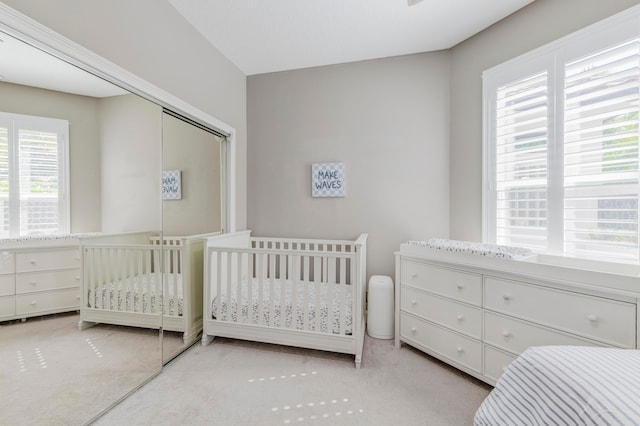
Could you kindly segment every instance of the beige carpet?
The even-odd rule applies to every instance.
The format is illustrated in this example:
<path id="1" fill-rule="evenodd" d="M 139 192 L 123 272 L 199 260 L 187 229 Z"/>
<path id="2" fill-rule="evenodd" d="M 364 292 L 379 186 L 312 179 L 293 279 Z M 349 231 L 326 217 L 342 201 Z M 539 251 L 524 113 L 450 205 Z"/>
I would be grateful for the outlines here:
<path id="1" fill-rule="evenodd" d="M 78 314 L 62 314 L 29 319 L 25 322 L 19 321 L 0 323 L 0 425 L 83 425 L 159 371 L 161 365 L 159 331 L 117 326 L 99 325 L 80 332 L 76 326 L 79 318 Z"/>
<path id="2" fill-rule="evenodd" d="M 196 345 L 165 367 L 162 373 L 98 420 L 95 425 L 274 425 L 293 424 L 328 425 L 467 425 L 472 423 L 474 412 L 489 391 L 490 387 L 443 364 L 406 345 L 399 350 L 395 349 L 391 340 L 377 340 L 366 337 L 363 367 L 355 370 L 351 356 L 219 338 L 207 347 Z"/>

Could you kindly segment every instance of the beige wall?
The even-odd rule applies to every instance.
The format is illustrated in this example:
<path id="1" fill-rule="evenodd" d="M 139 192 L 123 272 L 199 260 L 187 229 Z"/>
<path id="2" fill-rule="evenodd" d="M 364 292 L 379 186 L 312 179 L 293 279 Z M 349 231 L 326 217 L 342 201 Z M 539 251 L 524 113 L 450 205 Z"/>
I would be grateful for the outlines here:
<path id="1" fill-rule="evenodd" d="M 248 77 L 248 117 L 250 141 L 248 153 L 248 223 L 255 235 L 332 238 L 355 238 L 361 232 L 370 233 L 368 274 L 393 274 L 394 254 L 401 242 L 411 238 L 448 235 L 448 129 L 449 64 L 447 52 L 431 53 L 253 76 Z M 320 199 L 311 197 L 311 165 L 316 162 L 345 162 L 347 197 Z"/>
<path id="2" fill-rule="evenodd" d="M 481 241 L 482 237 L 482 86 L 481 75 L 484 70 L 527 52 L 639 3 L 638 0 L 537 0 L 528 6 L 477 35 L 460 44 L 451 50 L 451 92 L 450 113 L 451 117 L 450 144 L 450 238 Z"/>
<path id="3" fill-rule="evenodd" d="M 102 172 L 102 232 L 154 231 L 159 232 L 161 228 L 161 211 L 162 207 L 160 190 L 161 172 L 162 108 L 135 95 L 123 95 L 100 99 L 99 105 Z"/>
<path id="4" fill-rule="evenodd" d="M 181 200 L 163 200 L 162 218 L 164 234 L 172 236 L 203 234 L 221 230 L 220 171 L 220 143 L 214 135 L 167 114 L 162 114 L 162 130 L 163 170 L 181 170 Z"/>
<path id="5" fill-rule="evenodd" d="M 167 1 L 147 0 L 121 0 L 99 1 L 73 0 L 2 0 L 6 4 L 146 80 L 234 127 L 237 132 L 237 226 L 240 230 L 246 226 L 246 77 L 182 17 Z"/>
<path id="6" fill-rule="evenodd" d="M 21 114 L 69 120 L 70 172 L 71 232 L 82 232 L 101 231 L 101 214 L 100 177 L 101 169 L 98 114 L 98 102 L 96 98 L 75 95 L 8 83 L 0 83 L 0 111 Z"/>

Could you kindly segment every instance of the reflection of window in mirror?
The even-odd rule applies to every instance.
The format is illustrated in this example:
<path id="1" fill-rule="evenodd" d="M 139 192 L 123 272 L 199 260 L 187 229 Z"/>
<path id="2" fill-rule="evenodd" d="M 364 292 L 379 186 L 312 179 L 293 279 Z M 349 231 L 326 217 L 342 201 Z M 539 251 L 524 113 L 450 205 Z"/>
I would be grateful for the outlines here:
<path id="1" fill-rule="evenodd" d="M 19 237 L 38 235 L 64 234 L 69 232 L 68 211 L 68 189 L 69 185 L 67 168 L 68 160 L 68 121 L 57 119 L 0 112 L 0 214 L 2 218 L 0 225 L 0 238 Z"/>

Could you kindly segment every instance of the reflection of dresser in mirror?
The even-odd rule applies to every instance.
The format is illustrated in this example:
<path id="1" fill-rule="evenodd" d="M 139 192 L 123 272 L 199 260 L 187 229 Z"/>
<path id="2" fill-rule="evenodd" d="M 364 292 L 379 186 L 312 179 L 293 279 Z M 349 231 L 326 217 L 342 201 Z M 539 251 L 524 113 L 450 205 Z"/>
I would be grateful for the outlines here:
<path id="1" fill-rule="evenodd" d="M 0 321 L 16 319 L 25 319 L 29 317 L 79 310 L 80 301 L 80 289 L 81 279 L 79 242 L 77 238 L 51 240 L 37 248 L 26 248 L 20 246 L 29 245 L 30 241 L 26 241 L 22 244 L 18 241 L 11 244 L 0 244 L 0 294 Z"/>

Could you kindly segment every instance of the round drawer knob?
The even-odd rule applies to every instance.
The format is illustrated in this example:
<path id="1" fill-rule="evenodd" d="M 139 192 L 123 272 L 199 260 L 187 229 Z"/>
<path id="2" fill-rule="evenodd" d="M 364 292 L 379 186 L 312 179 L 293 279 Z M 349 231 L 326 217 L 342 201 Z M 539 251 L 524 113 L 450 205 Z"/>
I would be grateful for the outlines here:
<path id="1" fill-rule="evenodd" d="M 79 300 L 80 298 L 80 296 L 76 296 L 76 300 Z"/>
<path id="2" fill-rule="evenodd" d="M 81 279 L 79 278 L 81 277 L 77 276 L 74 278 L 79 281 Z"/>
<path id="3" fill-rule="evenodd" d="M 458 321 L 462 321 L 464 318 L 464 316 L 460 314 L 458 315 L 456 316 L 458 317 L 456 317 Z"/>
<path id="4" fill-rule="evenodd" d="M 32 305 L 36 305 L 36 301 L 31 301 L 30 305 L 31 304 Z"/>
<path id="5" fill-rule="evenodd" d="M 418 304 L 416 303 L 418 302 L 414 299 L 415 300 L 411 300 L 411 304 L 414 305 Z"/>
<path id="6" fill-rule="evenodd" d="M 459 345 L 456 349 L 459 354 L 463 353 L 464 352 L 464 348 L 460 346 Z"/>
<path id="7" fill-rule="evenodd" d="M 596 322 L 598 321 L 598 317 L 597 316 L 593 314 L 589 314 L 587 317 L 587 319 L 591 322 Z"/>
<path id="8" fill-rule="evenodd" d="M 414 279 L 418 277 L 418 274 L 416 273 L 412 273 L 411 275 L 411 279 L 412 278 Z"/>
<path id="9" fill-rule="evenodd" d="M 36 260 L 30 260 L 30 264 L 35 265 L 36 264 Z"/>
<path id="10" fill-rule="evenodd" d="M 416 327 L 411 327 L 411 332 L 414 333 L 418 330 L 417 329 Z"/>
<path id="11" fill-rule="evenodd" d="M 462 284 L 457 284 L 456 287 L 458 290 L 462 290 L 464 289 L 464 285 Z"/>
<path id="12" fill-rule="evenodd" d="M 511 335 L 510 331 L 506 330 L 504 330 L 503 333 L 502 333 L 505 338 L 507 338 L 511 336 Z"/>
<path id="13" fill-rule="evenodd" d="M 506 302 L 510 301 L 512 299 L 510 295 L 506 294 L 503 295 L 503 300 Z"/>
<path id="14" fill-rule="evenodd" d="M 34 280 L 33 280 L 29 283 L 32 285 L 36 285 L 36 281 Z"/>

